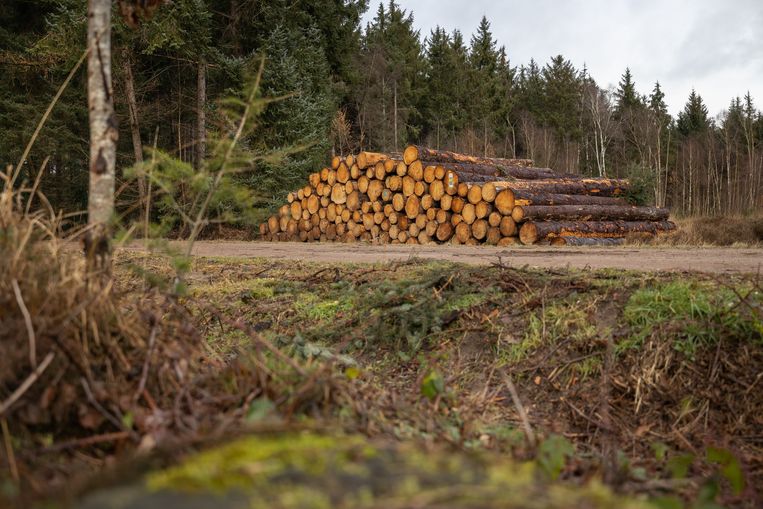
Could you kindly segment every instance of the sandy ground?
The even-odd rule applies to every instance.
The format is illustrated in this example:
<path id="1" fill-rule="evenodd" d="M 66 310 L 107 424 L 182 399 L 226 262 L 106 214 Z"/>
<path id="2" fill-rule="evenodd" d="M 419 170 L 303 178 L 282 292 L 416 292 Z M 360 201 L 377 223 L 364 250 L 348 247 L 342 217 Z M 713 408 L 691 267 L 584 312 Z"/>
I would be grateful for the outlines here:
<path id="1" fill-rule="evenodd" d="M 648 271 L 696 271 L 716 273 L 758 273 L 763 267 L 763 248 L 670 248 L 626 246 L 616 247 L 565 247 L 531 246 L 506 248 L 487 246 L 465 246 L 437 245 L 429 246 L 322 243 L 288 243 L 221 241 L 200 241 L 195 244 L 194 256 L 259 258 L 344 263 L 372 263 L 408 259 L 412 257 L 450 261 L 478 265 L 486 265 L 501 262 L 508 265 L 553 268 L 569 267 L 578 268 L 613 268 Z M 141 249 L 137 247 L 125 248 L 131 250 Z"/>

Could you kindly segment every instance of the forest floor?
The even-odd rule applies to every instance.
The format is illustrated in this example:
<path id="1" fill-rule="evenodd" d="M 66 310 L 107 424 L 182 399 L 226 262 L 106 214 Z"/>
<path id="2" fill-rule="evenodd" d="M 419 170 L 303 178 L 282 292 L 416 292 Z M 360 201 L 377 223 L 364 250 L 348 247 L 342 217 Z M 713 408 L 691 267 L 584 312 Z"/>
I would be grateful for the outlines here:
<path id="1" fill-rule="evenodd" d="M 580 247 L 519 246 L 510 248 L 486 246 L 454 246 L 448 245 L 426 246 L 353 244 L 333 243 L 287 243 L 252 241 L 200 241 L 195 244 L 193 253 L 198 256 L 300 260 L 327 263 L 375 263 L 408 260 L 414 258 L 455 262 L 473 265 L 489 265 L 499 262 L 515 267 L 562 268 L 596 269 L 609 268 L 649 271 L 693 271 L 713 273 L 758 273 L 763 267 L 763 247 L 668 247 L 662 246 Z M 141 251 L 140 243 L 125 248 L 130 251 Z"/>
<path id="2" fill-rule="evenodd" d="M 167 459 L 116 470 L 92 484 L 76 505 L 85 509 L 251 508 L 406 507 L 671 507 L 760 507 L 763 481 L 763 299 L 758 275 L 659 272 L 660 249 L 554 250 L 558 265 L 594 265 L 603 251 L 613 265 L 633 258 L 653 272 L 517 267 L 553 257 L 548 249 L 438 249 L 473 265 L 422 259 L 427 248 L 214 242 L 199 243 L 197 254 L 214 253 L 218 258 L 196 257 L 188 281 L 187 306 L 212 358 L 241 360 L 261 353 L 251 333 L 269 342 L 313 374 L 324 364 L 340 376 L 329 383 L 318 375 L 292 378 L 289 392 L 268 394 L 242 392 L 246 377 L 255 377 L 259 368 L 242 368 L 220 375 L 242 402 L 243 424 L 235 433 L 208 432 L 191 447 L 175 448 Z M 690 258 L 714 271 L 756 272 L 761 250 L 665 250 L 662 263 L 688 268 Z M 138 252 L 122 252 L 116 258 L 117 287 L 124 292 L 139 292 L 142 284 L 129 267 L 168 273 L 167 264 Z M 374 264 L 332 263 L 337 260 L 392 260 Z M 733 255 L 747 265 L 721 262 Z"/>

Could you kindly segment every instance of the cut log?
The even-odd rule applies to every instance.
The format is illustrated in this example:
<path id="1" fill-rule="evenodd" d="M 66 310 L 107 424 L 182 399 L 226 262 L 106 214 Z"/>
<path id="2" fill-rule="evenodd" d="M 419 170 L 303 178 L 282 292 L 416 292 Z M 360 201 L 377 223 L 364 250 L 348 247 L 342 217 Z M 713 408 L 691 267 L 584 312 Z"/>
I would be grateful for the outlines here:
<path id="1" fill-rule="evenodd" d="M 567 221 L 563 222 L 552 221 L 526 222 L 520 230 L 520 239 L 523 244 L 531 244 L 547 238 L 562 237 L 624 237 L 630 233 L 643 232 L 655 234 L 662 231 L 669 231 L 675 229 L 675 224 L 669 221 L 590 221 L 586 222 L 580 221 Z"/>
<path id="2" fill-rule="evenodd" d="M 482 196 L 482 200 L 486 202 L 491 203 L 495 200 L 497 193 L 496 186 L 491 182 L 485 182 L 481 187 Z"/>
<path id="3" fill-rule="evenodd" d="M 464 222 L 471 225 L 476 219 L 476 210 L 474 205 L 470 203 L 466 203 L 461 210 L 460 214 L 463 218 Z"/>
<path id="4" fill-rule="evenodd" d="M 408 164 L 407 170 L 407 174 L 415 181 L 419 181 L 423 180 L 424 171 L 424 167 L 420 161 L 415 161 Z"/>
<path id="5" fill-rule="evenodd" d="M 345 164 L 345 162 L 341 162 L 336 170 L 336 176 L 337 182 L 342 183 L 346 183 L 350 177 L 350 173 L 348 165 Z M 347 156 L 350 157 L 352 156 Z"/>
<path id="6" fill-rule="evenodd" d="M 515 206 L 512 213 L 512 218 L 517 222 L 533 220 L 618 220 L 639 221 L 643 220 L 656 221 L 666 220 L 669 215 L 669 210 L 664 208 L 610 205 L 555 205 L 553 206 Z"/>
<path id="7" fill-rule="evenodd" d="M 480 185 L 476 184 L 469 185 L 467 196 L 467 200 L 472 204 L 476 204 L 482 200 L 482 190 Z"/>
<path id="8" fill-rule="evenodd" d="M 517 245 L 520 243 L 518 238 L 514 237 L 505 237 L 501 238 L 497 245 L 500 247 L 505 247 L 510 246 Z"/>
<path id="9" fill-rule="evenodd" d="M 455 226 L 455 238 L 462 244 L 466 243 L 472 236 L 471 231 L 471 226 L 465 222 L 462 222 Z"/>
<path id="10" fill-rule="evenodd" d="M 414 193 L 418 196 L 422 196 L 426 192 L 427 188 L 428 187 L 424 181 L 416 181 L 414 185 Z"/>
<path id="11" fill-rule="evenodd" d="M 344 185 L 340 184 L 341 183 L 337 183 L 332 187 L 331 196 L 331 201 L 336 204 L 342 204 L 346 203 L 347 196 L 346 191 Z"/>
<path id="12" fill-rule="evenodd" d="M 489 245 L 497 245 L 502 237 L 501 233 L 499 228 L 495 227 L 489 227 L 486 236 L 485 243 Z"/>
<path id="13" fill-rule="evenodd" d="M 376 201 L 381 195 L 384 189 L 384 185 L 383 181 L 374 179 L 370 181 L 368 187 L 367 192 L 368 196 L 371 201 Z"/>
<path id="14" fill-rule="evenodd" d="M 360 206 L 361 194 L 357 191 L 352 191 L 346 198 L 346 207 L 351 211 L 356 211 Z"/>
<path id="15" fill-rule="evenodd" d="M 419 198 L 415 195 L 411 195 L 406 199 L 405 209 L 406 215 L 409 219 L 413 219 L 417 217 L 421 211 L 421 207 Z"/>
<path id="16" fill-rule="evenodd" d="M 499 213 L 495 211 L 494 211 L 489 214 L 488 218 L 488 222 L 491 227 L 497 227 L 499 226 L 503 216 Z"/>
<path id="17" fill-rule="evenodd" d="M 626 239 L 624 237 L 616 238 L 604 238 L 570 237 L 556 237 L 551 240 L 550 244 L 554 246 L 615 246 L 624 244 Z"/>
<path id="18" fill-rule="evenodd" d="M 407 197 L 413 195 L 414 193 L 416 181 L 409 175 L 402 178 L 402 191 L 404 196 Z"/>
<path id="19" fill-rule="evenodd" d="M 315 195 L 311 195 L 307 200 L 307 209 L 310 214 L 316 214 L 320 206 L 320 199 Z"/>
<path id="20" fill-rule="evenodd" d="M 290 210 L 291 216 L 294 220 L 300 220 L 302 216 L 302 211 L 301 202 L 297 201 L 293 201 L 290 206 Z"/>
<path id="21" fill-rule="evenodd" d="M 510 216 L 503 216 L 499 224 L 499 228 L 502 236 L 507 237 L 512 237 L 516 235 L 517 231 L 516 224 Z"/>
<path id="22" fill-rule="evenodd" d="M 493 208 L 491 204 L 484 201 L 479 201 L 475 206 L 475 213 L 476 217 L 480 219 L 487 218 L 492 211 Z"/>
<path id="23" fill-rule="evenodd" d="M 588 194 L 600 196 L 618 196 L 623 194 L 629 189 L 629 181 L 622 179 L 558 179 L 554 180 L 514 181 L 495 181 L 494 184 L 498 187 L 506 187 L 515 191 L 520 190 L 558 194 Z"/>
<path id="24" fill-rule="evenodd" d="M 393 195 L 391 203 L 395 211 L 399 212 L 403 210 L 405 206 L 405 196 L 401 193 L 397 193 Z"/>
<path id="25" fill-rule="evenodd" d="M 331 169 L 335 170 L 340 166 L 338 165 L 342 162 L 342 158 L 339 156 L 334 156 L 331 161 Z"/>
<path id="26" fill-rule="evenodd" d="M 444 242 L 450 239 L 453 235 L 453 225 L 448 222 L 440 223 L 436 230 L 435 235 L 440 242 Z"/>
<path id="27" fill-rule="evenodd" d="M 444 178 L 444 182 L 445 192 L 449 195 L 453 195 L 457 194 L 459 181 L 459 177 L 457 173 L 451 170 L 447 170 Z"/>
<path id="28" fill-rule="evenodd" d="M 383 161 L 389 158 L 389 155 L 383 153 L 365 152 L 360 152 L 356 160 L 356 163 L 360 169 L 365 169 L 370 166 L 374 166 L 378 162 Z"/>
<path id="29" fill-rule="evenodd" d="M 443 180 L 436 179 L 430 183 L 429 188 L 429 193 L 435 201 L 440 201 L 445 193 L 444 185 Z"/>
<path id="30" fill-rule="evenodd" d="M 477 219 L 471 226 L 472 234 L 473 238 L 478 239 L 476 240 L 481 240 L 485 238 L 489 227 L 487 221 L 483 219 Z"/>
<path id="31" fill-rule="evenodd" d="M 472 156 L 446 151 L 442 151 L 414 145 L 409 145 L 405 150 L 403 155 L 406 165 L 415 160 L 432 161 L 440 163 L 448 162 L 455 163 L 496 164 L 500 164 L 518 166 L 532 166 L 532 160 L 524 159 L 513 159 L 491 158 Z"/>
<path id="32" fill-rule="evenodd" d="M 431 195 L 427 194 L 425 194 L 421 197 L 420 201 L 421 207 L 424 210 L 428 210 L 434 206 L 434 199 Z"/>
<path id="33" fill-rule="evenodd" d="M 374 177 L 378 180 L 383 182 L 385 179 L 386 174 L 386 170 L 384 162 L 378 162 L 374 167 Z"/>
<path id="34" fill-rule="evenodd" d="M 537 192 L 530 190 L 522 190 L 518 189 L 513 191 L 514 199 L 514 205 L 519 205 L 523 206 L 530 205 L 628 205 L 627 201 L 623 198 L 613 197 L 595 196 L 571 194 L 557 194 L 542 192 Z"/>
<path id="35" fill-rule="evenodd" d="M 453 198 L 451 195 L 445 194 L 440 199 L 440 208 L 444 210 L 451 210 L 451 207 L 453 202 Z"/>

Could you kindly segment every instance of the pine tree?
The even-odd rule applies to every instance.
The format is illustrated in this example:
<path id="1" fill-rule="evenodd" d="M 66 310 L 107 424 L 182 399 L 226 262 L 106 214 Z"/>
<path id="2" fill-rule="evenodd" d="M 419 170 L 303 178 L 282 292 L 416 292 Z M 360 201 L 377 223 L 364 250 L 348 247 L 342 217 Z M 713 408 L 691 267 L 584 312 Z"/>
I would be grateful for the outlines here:
<path id="1" fill-rule="evenodd" d="M 543 98 L 544 106 L 541 117 L 546 125 L 553 128 L 560 138 L 578 139 L 580 135 L 581 96 L 582 86 L 579 74 L 571 62 L 559 55 L 551 59 L 550 63 L 545 66 L 542 73 L 543 79 Z"/>
<path id="2" fill-rule="evenodd" d="M 496 109 L 498 105 L 498 53 L 496 49 L 496 43 L 491 33 L 489 20 L 483 15 L 476 33 L 472 36 L 469 53 L 470 79 L 471 88 L 473 95 L 473 100 L 470 110 L 473 127 L 482 131 L 483 153 L 487 155 L 489 134 L 496 122 Z"/>
<path id="3" fill-rule="evenodd" d="M 642 104 L 640 100 L 639 95 L 636 90 L 632 75 L 630 69 L 626 68 L 625 72 L 622 76 L 617 89 L 615 92 L 616 104 L 615 112 L 617 117 L 622 117 L 629 109 L 637 107 Z"/>
<path id="4" fill-rule="evenodd" d="M 692 90 L 683 111 L 678 114 L 677 123 L 677 130 L 684 136 L 705 132 L 712 125 L 708 116 L 708 111 L 700 95 L 693 89 Z"/>

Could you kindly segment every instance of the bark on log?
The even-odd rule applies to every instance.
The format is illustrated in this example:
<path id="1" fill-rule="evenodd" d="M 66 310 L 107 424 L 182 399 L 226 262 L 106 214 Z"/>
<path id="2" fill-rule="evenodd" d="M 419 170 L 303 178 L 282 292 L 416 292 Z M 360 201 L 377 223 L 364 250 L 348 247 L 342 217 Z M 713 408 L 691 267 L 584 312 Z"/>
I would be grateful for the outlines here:
<path id="1" fill-rule="evenodd" d="M 502 187 L 511 189 L 515 191 L 520 190 L 558 194 L 585 194 L 601 196 L 618 196 L 623 194 L 629 189 L 629 181 L 622 179 L 557 179 L 555 180 L 513 181 L 495 181 L 494 184 L 498 187 Z"/>
<path id="2" fill-rule="evenodd" d="M 517 222 L 532 220 L 581 220 L 585 221 L 596 220 L 661 221 L 668 219 L 669 212 L 666 208 L 610 205 L 560 205 L 558 206 L 515 206 L 512 212 L 512 218 Z"/>
<path id="3" fill-rule="evenodd" d="M 530 205 L 628 205 L 628 203 L 624 198 L 612 197 L 596 196 L 569 194 L 556 194 L 544 192 L 538 192 L 530 190 L 517 189 L 513 191 L 514 199 L 514 206 L 519 205 L 523 206 Z"/>
<path id="4" fill-rule="evenodd" d="M 590 221 L 586 222 L 578 221 L 567 221 L 563 222 L 549 221 L 541 222 L 526 222 L 520 230 L 520 239 L 523 244 L 533 244 L 538 241 L 548 238 L 561 237 L 622 237 L 635 232 L 643 232 L 655 234 L 661 231 L 667 231 L 675 229 L 675 224 L 669 221 Z"/>
<path id="5" fill-rule="evenodd" d="M 624 237 L 616 238 L 601 238 L 579 237 L 556 237 L 551 240 L 550 244 L 553 246 L 608 246 L 623 245 L 626 239 Z"/>
<path id="6" fill-rule="evenodd" d="M 446 162 L 457 163 L 490 164 L 500 164 L 520 166 L 532 166 L 532 160 L 524 159 L 514 159 L 492 158 L 473 156 L 447 151 L 441 151 L 420 146 L 410 145 L 404 150 L 403 159 L 407 165 L 416 160 L 434 161 L 440 163 Z"/>

